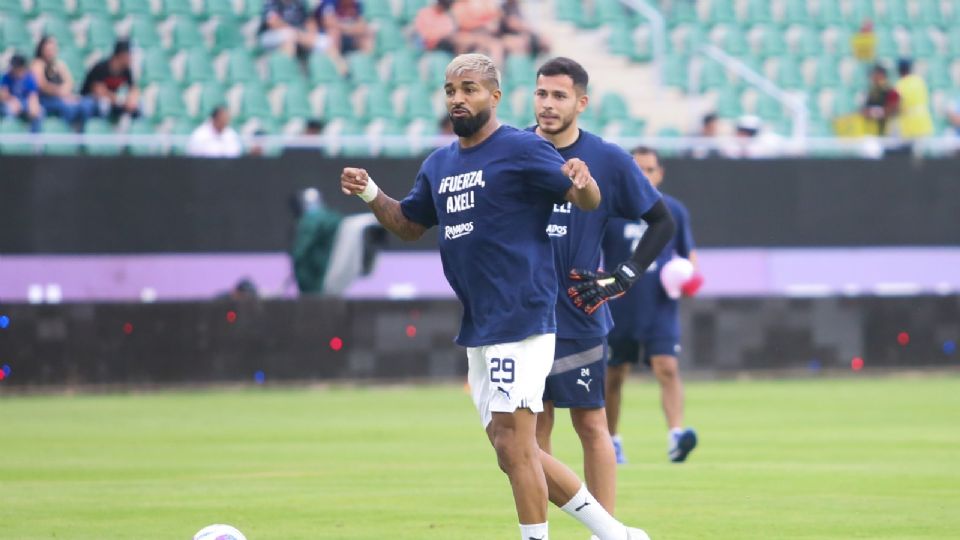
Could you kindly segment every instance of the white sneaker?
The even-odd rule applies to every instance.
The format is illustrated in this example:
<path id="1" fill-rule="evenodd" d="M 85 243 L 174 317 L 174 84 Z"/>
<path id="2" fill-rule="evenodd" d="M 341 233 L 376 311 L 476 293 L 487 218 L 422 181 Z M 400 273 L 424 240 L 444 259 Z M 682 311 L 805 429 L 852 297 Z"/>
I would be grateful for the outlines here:
<path id="1" fill-rule="evenodd" d="M 650 538 L 644 531 L 640 529 L 627 527 L 628 540 L 650 540 Z M 596 535 L 592 535 L 590 540 L 600 540 Z"/>

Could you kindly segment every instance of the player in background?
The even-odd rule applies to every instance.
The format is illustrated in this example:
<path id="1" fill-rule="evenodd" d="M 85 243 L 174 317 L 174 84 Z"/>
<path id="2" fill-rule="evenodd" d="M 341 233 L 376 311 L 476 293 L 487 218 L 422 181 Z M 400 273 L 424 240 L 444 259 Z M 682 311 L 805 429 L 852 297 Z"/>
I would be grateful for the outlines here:
<path id="1" fill-rule="evenodd" d="M 618 463 L 626 463 L 622 440 L 618 430 L 621 409 L 623 384 L 633 363 L 638 363 L 642 345 L 644 362 L 650 366 L 660 385 L 662 405 L 668 427 L 668 454 L 671 461 L 682 463 L 697 444 L 697 432 L 684 426 L 684 397 L 677 356 L 680 351 L 680 330 L 677 300 L 669 296 L 661 284 L 660 271 L 674 256 L 687 257 L 696 269 L 697 259 L 687 208 L 679 201 L 668 195 L 662 195 L 676 222 L 676 232 L 633 289 L 610 305 L 615 325 L 609 336 L 611 353 L 606 382 L 606 413 Z M 611 260 L 627 256 L 638 242 L 642 245 L 650 231 L 645 224 L 615 218 L 608 224 L 603 244 L 604 256 Z M 648 147 L 638 147 L 631 152 L 637 163 L 656 188 L 663 182 L 664 169 L 656 152 Z M 684 295 L 694 295 L 702 283 L 701 274 L 695 273 L 681 288 Z"/>
<path id="2" fill-rule="evenodd" d="M 556 205 L 546 233 L 553 239 L 555 266 L 561 286 L 557 303 L 557 340 L 554 364 L 546 383 L 543 412 L 538 416 L 537 437 L 541 448 L 550 453 L 555 408 L 567 408 L 583 449 L 584 471 L 588 489 L 609 512 L 613 513 L 616 493 L 616 463 L 604 408 L 604 383 L 607 354 L 606 336 L 613 325 L 606 301 L 621 294 L 639 278 L 673 234 L 673 221 L 659 194 L 647 180 L 629 154 L 622 149 L 578 127 L 578 116 L 588 105 L 588 73 L 580 64 L 570 58 L 558 57 L 545 62 L 537 71 L 534 103 L 537 122 L 536 133 L 551 142 L 565 159 L 579 158 L 586 162 L 601 191 L 602 201 L 597 211 L 585 212 L 568 204 Z M 650 232 L 634 251 L 616 259 L 606 259 L 612 273 L 600 275 L 602 238 L 610 217 L 620 217 L 635 221 L 642 219 L 650 224 Z"/>
<path id="3" fill-rule="evenodd" d="M 548 540 L 547 499 L 589 528 L 601 540 L 648 540 L 643 530 L 628 528 L 606 512 L 571 470 L 538 448 L 536 438 L 536 414 L 542 410 L 543 384 L 553 362 L 557 289 L 550 240 L 545 231 L 555 204 L 570 203 L 588 211 L 600 205 L 600 191 L 582 160 L 564 161 L 552 146 L 535 134 L 500 125 L 495 114 L 501 95 L 499 72 L 489 58 L 475 53 L 457 56 L 447 67 L 445 84 L 446 104 L 458 141 L 435 151 L 423 163 L 411 191 L 401 202 L 386 196 L 363 169 L 345 168 L 340 179 L 342 192 L 361 196 L 387 230 L 406 240 L 417 239 L 433 226 L 440 228 L 439 248 L 445 275 L 462 303 L 464 312 L 456 342 L 467 348 L 468 374 L 472 396 L 499 463 L 511 483 L 523 540 Z"/>

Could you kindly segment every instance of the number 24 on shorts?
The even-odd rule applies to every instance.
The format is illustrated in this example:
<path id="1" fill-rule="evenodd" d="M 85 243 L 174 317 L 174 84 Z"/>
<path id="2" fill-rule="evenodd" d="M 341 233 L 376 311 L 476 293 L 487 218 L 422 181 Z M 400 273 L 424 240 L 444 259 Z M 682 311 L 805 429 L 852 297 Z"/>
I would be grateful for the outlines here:
<path id="1" fill-rule="evenodd" d="M 515 379 L 515 360 L 508 358 L 490 358 L 490 381 L 494 383 L 513 383 Z"/>

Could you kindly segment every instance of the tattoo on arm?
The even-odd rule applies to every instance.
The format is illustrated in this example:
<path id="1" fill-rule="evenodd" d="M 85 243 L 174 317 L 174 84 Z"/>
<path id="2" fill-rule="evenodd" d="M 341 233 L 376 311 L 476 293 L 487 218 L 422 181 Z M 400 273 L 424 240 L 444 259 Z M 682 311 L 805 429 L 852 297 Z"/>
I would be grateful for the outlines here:
<path id="1" fill-rule="evenodd" d="M 410 220 L 405 216 L 401 210 L 400 203 L 396 200 L 388 196 L 381 190 L 376 198 L 368 204 L 380 223 L 387 229 L 402 239 L 408 241 L 417 240 L 422 236 L 426 229 L 423 225 Z"/>

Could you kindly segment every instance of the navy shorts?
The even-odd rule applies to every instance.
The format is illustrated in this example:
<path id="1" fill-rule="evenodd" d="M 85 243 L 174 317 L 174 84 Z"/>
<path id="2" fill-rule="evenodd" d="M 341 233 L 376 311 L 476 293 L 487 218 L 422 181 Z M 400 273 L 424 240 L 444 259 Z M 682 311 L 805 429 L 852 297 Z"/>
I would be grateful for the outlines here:
<path id="1" fill-rule="evenodd" d="M 631 363 L 639 363 L 642 348 L 643 362 L 649 367 L 651 363 L 651 357 L 658 355 L 679 356 L 681 349 L 679 336 L 673 337 L 664 337 L 650 338 L 642 341 L 632 338 L 611 338 L 609 343 L 610 353 L 609 365 L 613 366 Z"/>
<path id="2" fill-rule="evenodd" d="M 557 338 L 556 343 L 554 364 L 549 376 L 547 376 L 543 400 L 552 401 L 557 408 L 581 408 L 588 409 L 604 407 L 604 392 L 607 351 L 606 338 L 567 339 Z"/>

